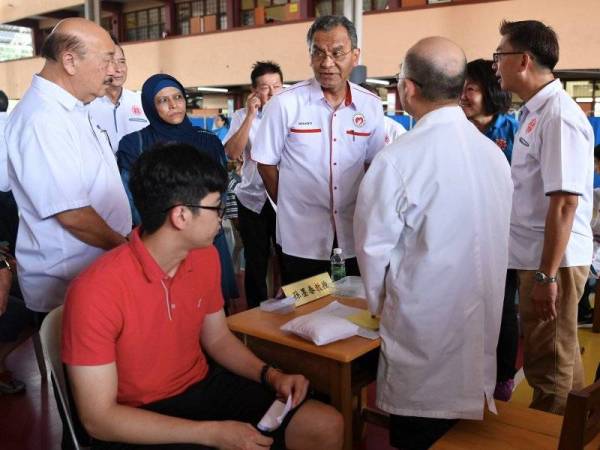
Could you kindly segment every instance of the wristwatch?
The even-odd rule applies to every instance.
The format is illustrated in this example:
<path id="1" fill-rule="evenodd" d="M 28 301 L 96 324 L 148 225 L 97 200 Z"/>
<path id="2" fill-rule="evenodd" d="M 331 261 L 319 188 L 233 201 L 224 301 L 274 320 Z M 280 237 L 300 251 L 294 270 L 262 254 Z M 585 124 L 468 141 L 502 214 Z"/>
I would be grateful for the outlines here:
<path id="1" fill-rule="evenodd" d="M 12 268 L 9 262 L 7 257 L 0 255 L 0 270 L 8 269 L 8 270 L 12 272 Z"/>
<path id="2" fill-rule="evenodd" d="M 536 271 L 534 277 L 535 281 L 541 284 L 546 284 L 555 283 L 558 281 L 557 280 L 556 276 L 550 276 L 542 272 L 538 271 Z"/>

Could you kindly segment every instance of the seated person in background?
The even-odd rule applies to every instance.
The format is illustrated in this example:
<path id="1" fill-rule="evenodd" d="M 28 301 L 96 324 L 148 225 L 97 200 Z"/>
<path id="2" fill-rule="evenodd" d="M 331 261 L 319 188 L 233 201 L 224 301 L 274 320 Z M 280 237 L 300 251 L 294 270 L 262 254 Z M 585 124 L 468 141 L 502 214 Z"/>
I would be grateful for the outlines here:
<path id="1" fill-rule="evenodd" d="M 167 448 L 187 449 L 217 448 L 222 449 L 341 449 L 343 424 L 340 414 L 327 405 L 305 398 L 309 382 L 301 375 L 287 375 L 258 359 L 229 331 L 225 319 L 219 281 L 220 271 L 217 252 L 211 244 L 220 227 L 223 205 L 221 201 L 227 182 L 226 171 L 210 157 L 188 145 L 170 143 L 155 147 L 141 155 L 132 172 L 130 187 L 143 224 L 131 234 L 131 241 L 100 258 L 79 276 L 69 288 L 64 311 L 62 353 L 81 420 L 94 442 L 94 449 L 118 449 L 165 448 L 164 444 L 182 444 Z M 254 428 L 277 396 L 286 398 L 292 394 L 294 408 L 270 438 Z"/>
<path id="2" fill-rule="evenodd" d="M 493 62 L 489 60 L 478 59 L 468 63 L 466 69 L 466 80 L 461 97 L 461 106 L 467 118 L 485 135 L 495 143 L 504 154 L 510 165 L 514 137 L 518 129 L 518 121 L 507 113 L 511 105 L 512 97 L 511 93 L 502 89 L 493 67 Z M 507 269 L 500 333 L 497 350 L 497 381 L 494 394 L 496 399 L 506 401 L 510 400 L 514 386 L 514 378 L 516 371 L 516 363 L 519 335 L 517 313 L 515 302 L 517 287 L 517 273 L 515 269 Z"/>
<path id="3" fill-rule="evenodd" d="M 213 133 L 222 141 L 223 141 L 229 130 L 229 120 L 225 114 L 220 114 L 215 116 L 213 129 Z"/>
<path id="4" fill-rule="evenodd" d="M 130 203 L 134 225 L 138 225 L 140 221 L 139 214 L 134 205 L 128 186 L 129 176 L 134 163 L 141 154 L 157 143 L 176 142 L 190 144 L 199 151 L 206 153 L 220 165 L 225 166 L 227 161 L 222 143 L 213 133 L 193 126 L 186 114 L 186 96 L 184 86 L 177 80 L 168 74 L 155 74 L 144 82 L 141 95 L 143 108 L 149 123 L 147 127 L 124 136 L 120 142 L 117 154 L 117 162 Z M 239 296 L 231 259 L 224 233 L 220 231 L 216 236 L 214 244 L 219 253 L 221 268 L 221 281 L 223 296 L 226 302 Z"/>

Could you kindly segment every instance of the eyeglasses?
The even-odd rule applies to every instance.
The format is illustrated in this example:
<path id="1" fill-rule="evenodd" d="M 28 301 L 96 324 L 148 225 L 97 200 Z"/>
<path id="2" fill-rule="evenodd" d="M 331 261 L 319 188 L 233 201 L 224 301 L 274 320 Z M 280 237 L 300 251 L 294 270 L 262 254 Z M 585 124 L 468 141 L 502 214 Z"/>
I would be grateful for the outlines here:
<path id="1" fill-rule="evenodd" d="M 314 48 L 310 55 L 312 59 L 319 62 L 324 60 L 328 57 L 335 61 L 339 61 L 343 60 L 345 56 L 349 54 L 354 49 L 351 49 L 345 52 L 342 50 L 337 50 L 332 53 L 330 53 L 318 48 Z"/>
<path id="2" fill-rule="evenodd" d="M 511 55 L 524 54 L 527 52 L 518 51 L 516 52 L 497 52 L 493 53 L 493 57 L 492 58 L 494 63 L 498 63 L 501 55 Z"/>
<path id="3" fill-rule="evenodd" d="M 176 207 L 183 206 L 190 208 L 197 208 L 216 211 L 218 215 L 218 217 L 222 219 L 224 215 L 225 211 L 225 205 L 222 201 L 218 206 L 210 206 L 191 204 L 176 204 L 169 207 L 161 212 L 166 212 Z"/>
<path id="4" fill-rule="evenodd" d="M 407 79 L 411 81 L 420 88 L 423 88 L 423 84 L 417 81 L 411 77 L 401 76 L 400 73 L 397 73 L 395 77 L 398 85 L 401 79 Z"/>

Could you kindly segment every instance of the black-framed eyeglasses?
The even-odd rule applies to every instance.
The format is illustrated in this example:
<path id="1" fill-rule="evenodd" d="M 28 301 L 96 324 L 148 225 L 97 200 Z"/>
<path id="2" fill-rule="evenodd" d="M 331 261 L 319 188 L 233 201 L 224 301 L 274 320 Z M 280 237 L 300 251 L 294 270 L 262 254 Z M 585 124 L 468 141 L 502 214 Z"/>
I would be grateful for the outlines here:
<path id="1" fill-rule="evenodd" d="M 162 212 L 166 212 L 176 207 L 183 206 L 190 208 L 196 208 L 217 211 L 218 217 L 222 219 L 224 215 L 225 211 L 225 205 L 222 201 L 218 206 L 209 206 L 193 204 L 177 204 L 173 205 L 162 211 Z"/>
<path id="2" fill-rule="evenodd" d="M 346 55 L 348 55 L 353 49 L 344 52 L 343 50 L 337 50 L 331 53 L 318 48 L 313 48 L 310 54 L 311 58 L 316 61 L 324 61 L 327 57 L 331 57 L 335 61 L 340 61 L 344 59 Z"/>
<path id="3" fill-rule="evenodd" d="M 498 63 L 501 55 L 511 55 L 524 54 L 527 52 L 519 51 L 516 51 L 512 52 L 494 52 L 492 58 L 494 63 Z"/>
<path id="4" fill-rule="evenodd" d="M 407 79 L 411 81 L 420 88 L 422 89 L 424 85 L 411 77 L 401 76 L 400 73 L 397 73 L 395 77 L 398 85 L 401 79 Z"/>

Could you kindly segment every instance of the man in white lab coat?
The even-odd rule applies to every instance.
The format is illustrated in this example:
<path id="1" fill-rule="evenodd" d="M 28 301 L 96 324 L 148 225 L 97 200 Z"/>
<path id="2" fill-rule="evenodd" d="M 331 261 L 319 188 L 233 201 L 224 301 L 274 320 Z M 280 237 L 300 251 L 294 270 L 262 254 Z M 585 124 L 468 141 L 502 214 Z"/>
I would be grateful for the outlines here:
<path id="1" fill-rule="evenodd" d="M 390 439 L 392 445 L 406 449 L 427 449 L 459 419 L 482 419 L 485 397 L 490 410 L 495 411 L 493 396 L 496 373 L 495 353 L 499 332 L 506 268 L 512 185 L 508 166 L 502 153 L 466 119 L 458 104 L 464 80 L 466 60 L 462 49 L 448 39 L 433 37 L 421 40 L 409 50 L 398 75 L 398 89 L 403 108 L 417 119 L 417 125 L 396 142 L 380 152 L 367 172 L 360 187 L 354 219 L 354 228 L 357 256 L 372 313 L 381 315 L 382 349 L 378 371 L 377 406 L 391 414 Z"/>

